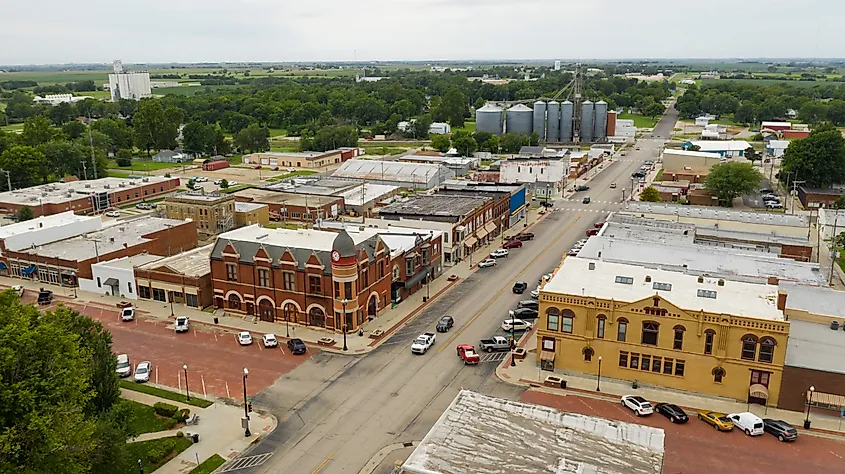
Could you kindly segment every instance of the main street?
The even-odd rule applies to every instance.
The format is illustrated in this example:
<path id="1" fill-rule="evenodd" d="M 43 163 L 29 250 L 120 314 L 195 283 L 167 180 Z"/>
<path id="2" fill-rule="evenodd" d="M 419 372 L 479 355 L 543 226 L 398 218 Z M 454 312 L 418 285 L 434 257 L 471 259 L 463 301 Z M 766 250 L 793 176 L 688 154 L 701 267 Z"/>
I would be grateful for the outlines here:
<path id="1" fill-rule="evenodd" d="M 382 448 L 397 443 L 420 441 L 462 387 L 492 396 L 518 399 L 524 389 L 500 381 L 494 376 L 496 361 L 483 362 L 477 366 L 465 366 L 456 356 L 454 348 L 457 343 L 478 344 L 479 339 L 502 333 L 500 325 L 509 310 L 528 295 L 512 294 L 511 287 L 516 280 L 526 281 L 532 289 L 541 276 L 556 267 L 567 250 L 610 211 L 619 207 L 623 189 L 630 185 L 630 175 L 647 159 L 655 159 L 664 137 L 669 137 L 678 114 L 671 109 L 655 130 L 654 137 L 638 141 L 639 151 L 630 151 L 627 156 L 606 166 L 590 183 L 590 191 L 577 193 L 564 210 L 552 213 L 532 228 L 536 238 L 500 261 L 497 267 L 481 269 L 435 301 L 385 343 L 366 356 L 352 357 L 321 353 L 284 376 L 255 397 L 255 406 L 270 410 L 280 421 L 279 427 L 247 455 L 272 453 L 262 465 L 238 471 L 256 473 L 358 473 Z M 438 333 L 436 345 L 426 355 L 412 355 L 409 348 L 411 341 L 422 332 L 433 331 L 437 319 L 446 314 L 455 317 L 455 327 L 448 333 Z M 404 448 L 387 455 L 385 463 L 375 472 L 389 472 L 387 465 L 408 455 L 412 448 Z M 593 203 L 572 207 L 588 194 Z M 610 189 L 610 183 L 617 183 L 617 189 Z"/>

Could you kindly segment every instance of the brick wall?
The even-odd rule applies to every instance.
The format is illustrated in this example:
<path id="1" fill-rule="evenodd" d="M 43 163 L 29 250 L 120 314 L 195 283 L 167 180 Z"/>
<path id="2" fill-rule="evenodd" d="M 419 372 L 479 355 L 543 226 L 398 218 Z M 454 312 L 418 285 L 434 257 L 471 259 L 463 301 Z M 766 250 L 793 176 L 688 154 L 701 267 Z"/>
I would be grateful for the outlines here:
<path id="1" fill-rule="evenodd" d="M 845 395 L 845 374 L 839 374 L 803 368 L 784 366 L 783 375 L 778 404 L 778 408 L 796 411 L 806 411 L 806 394 L 810 386 L 814 386 L 816 392 L 840 395 Z M 812 408 L 815 410 L 820 408 Z"/>

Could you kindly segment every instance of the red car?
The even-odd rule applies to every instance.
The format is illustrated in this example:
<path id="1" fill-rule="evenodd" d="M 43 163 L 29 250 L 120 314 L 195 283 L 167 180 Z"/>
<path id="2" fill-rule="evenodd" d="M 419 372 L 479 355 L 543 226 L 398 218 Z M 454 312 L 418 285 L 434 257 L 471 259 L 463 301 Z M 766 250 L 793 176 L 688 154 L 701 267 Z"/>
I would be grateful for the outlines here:
<path id="1" fill-rule="evenodd" d="M 586 234 L 588 236 L 593 236 L 597 235 L 600 229 L 597 228 L 587 229 Z"/>
<path id="2" fill-rule="evenodd" d="M 523 246 L 523 242 L 519 240 L 513 240 L 505 243 L 502 247 L 506 249 L 509 249 L 520 248 Z"/>
<path id="3" fill-rule="evenodd" d="M 606 223 L 602 221 L 594 224 L 594 227 L 598 229 L 600 229 Z"/>
<path id="4" fill-rule="evenodd" d="M 465 365 L 477 365 L 480 361 L 480 356 L 475 350 L 474 346 L 467 344 L 459 344 L 456 349 L 457 349 L 457 355 L 463 360 Z"/>

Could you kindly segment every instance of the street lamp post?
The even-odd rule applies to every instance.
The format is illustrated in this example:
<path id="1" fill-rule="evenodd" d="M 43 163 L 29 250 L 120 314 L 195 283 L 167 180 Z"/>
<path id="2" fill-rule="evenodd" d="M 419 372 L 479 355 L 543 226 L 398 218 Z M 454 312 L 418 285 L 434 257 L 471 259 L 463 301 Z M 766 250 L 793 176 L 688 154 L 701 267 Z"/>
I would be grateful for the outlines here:
<path id="1" fill-rule="evenodd" d="M 346 334 L 347 330 L 347 321 L 346 306 L 349 301 L 345 298 L 341 301 L 343 309 L 343 322 L 342 326 L 343 330 L 343 352 L 348 350 Z"/>
<path id="2" fill-rule="evenodd" d="M 285 311 L 286 334 L 286 338 L 290 338 L 289 325 L 289 319 L 291 311 L 290 310 L 290 306 L 286 304 Z"/>
<path id="3" fill-rule="evenodd" d="M 511 356 L 512 354 L 511 363 L 511 367 L 516 367 L 515 358 L 515 350 L 516 346 L 515 337 L 515 333 L 514 314 L 512 314 L 511 327 Z"/>
<path id="4" fill-rule="evenodd" d="M 183 364 L 183 369 L 185 377 L 186 387 L 186 400 L 190 402 L 190 396 L 188 382 L 188 374 L 187 370 L 188 368 L 187 364 Z"/>
<path id="5" fill-rule="evenodd" d="M 248 403 L 247 398 L 247 388 L 246 388 L 248 373 L 248 369 L 244 367 L 243 372 L 244 408 L 245 414 L 245 437 L 250 437 L 251 433 L 249 427 Z"/>
<path id="6" fill-rule="evenodd" d="M 809 389 L 809 399 L 807 403 L 807 407 L 806 418 L 804 424 L 804 429 L 810 429 L 811 422 L 810 422 L 809 418 L 812 400 L 815 389 L 814 386 L 810 386 Z"/>
<path id="7" fill-rule="evenodd" d="M 597 383 L 597 387 L 596 391 L 600 393 L 600 389 L 601 369 L 602 358 L 601 354 L 598 358 L 598 364 Z"/>
<path id="8" fill-rule="evenodd" d="M 174 312 L 173 303 L 173 297 L 174 293 L 173 291 L 169 291 L 169 296 L 171 313 L 171 317 L 173 317 L 175 316 Z"/>

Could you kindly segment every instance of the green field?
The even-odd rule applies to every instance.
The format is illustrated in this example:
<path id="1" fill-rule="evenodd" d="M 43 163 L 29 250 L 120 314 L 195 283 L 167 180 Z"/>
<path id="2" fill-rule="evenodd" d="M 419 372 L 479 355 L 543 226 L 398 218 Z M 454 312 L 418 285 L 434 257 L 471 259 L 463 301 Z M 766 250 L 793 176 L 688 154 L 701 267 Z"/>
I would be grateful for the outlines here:
<path id="1" fill-rule="evenodd" d="M 454 133 L 459 130 L 464 130 L 474 134 L 476 126 L 476 125 L 475 121 L 465 121 L 463 127 L 454 127 L 450 130 Z"/>
<path id="2" fill-rule="evenodd" d="M 843 83 L 824 81 L 803 81 L 789 80 L 763 79 L 704 79 L 702 81 L 703 85 L 708 85 L 722 83 L 726 81 L 732 81 L 740 83 L 749 84 L 760 86 L 784 85 L 805 88 L 811 88 L 817 86 L 826 86 L 831 85 L 838 86 Z"/>
<path id="3" fill-rule="evenodd" d="M 3 130 L 7 132 L 18 132 L 23 130 L 23 123 L 18 123 L 16 124 L 12 124 L 4 126 L 0 126 L 0 130 Z"/>
<path id="4" fill-rule="evenodd" d="M 305 170 L 296 170 L 296 171 L 275 176 L 271 177 L 266 180 L 268 182 L 272 182 L 279 181 L 293 177 L 300 176 L 307 176 L 319 173 L 317 171 Z"/>
<path id="5" fill-rule="evenodd" d="M 147 159 L 133 159 L 131 167 L 122 167 L 118 166 L 115 160 L 109 160 L 107 165 L 108 169 L 134 171 L 152 171 L 170 168 L 179 168 L 183 164 L 155 162 Z M 185 165 L 191 164 L 190 162 L 186 162 Z"/>
<path id="6" fill-rule="evenodd" d="M 637 114 L 622 113 L 618 115 L 618 119 L 633 119 L 635 127 L 640 128 L 653 128 L 659 120 L 659 117 L 652 118 Z"/>
<path id="7" fill-rule="evenodd" d="M 204 461 L 195 468 L 191 470 L 189 474 L 210 474 L 215 471 L 218 467 L 222 466 L 226 461 L 224 458 L 217 454 L 215 454 L 210 457 Z"/>

